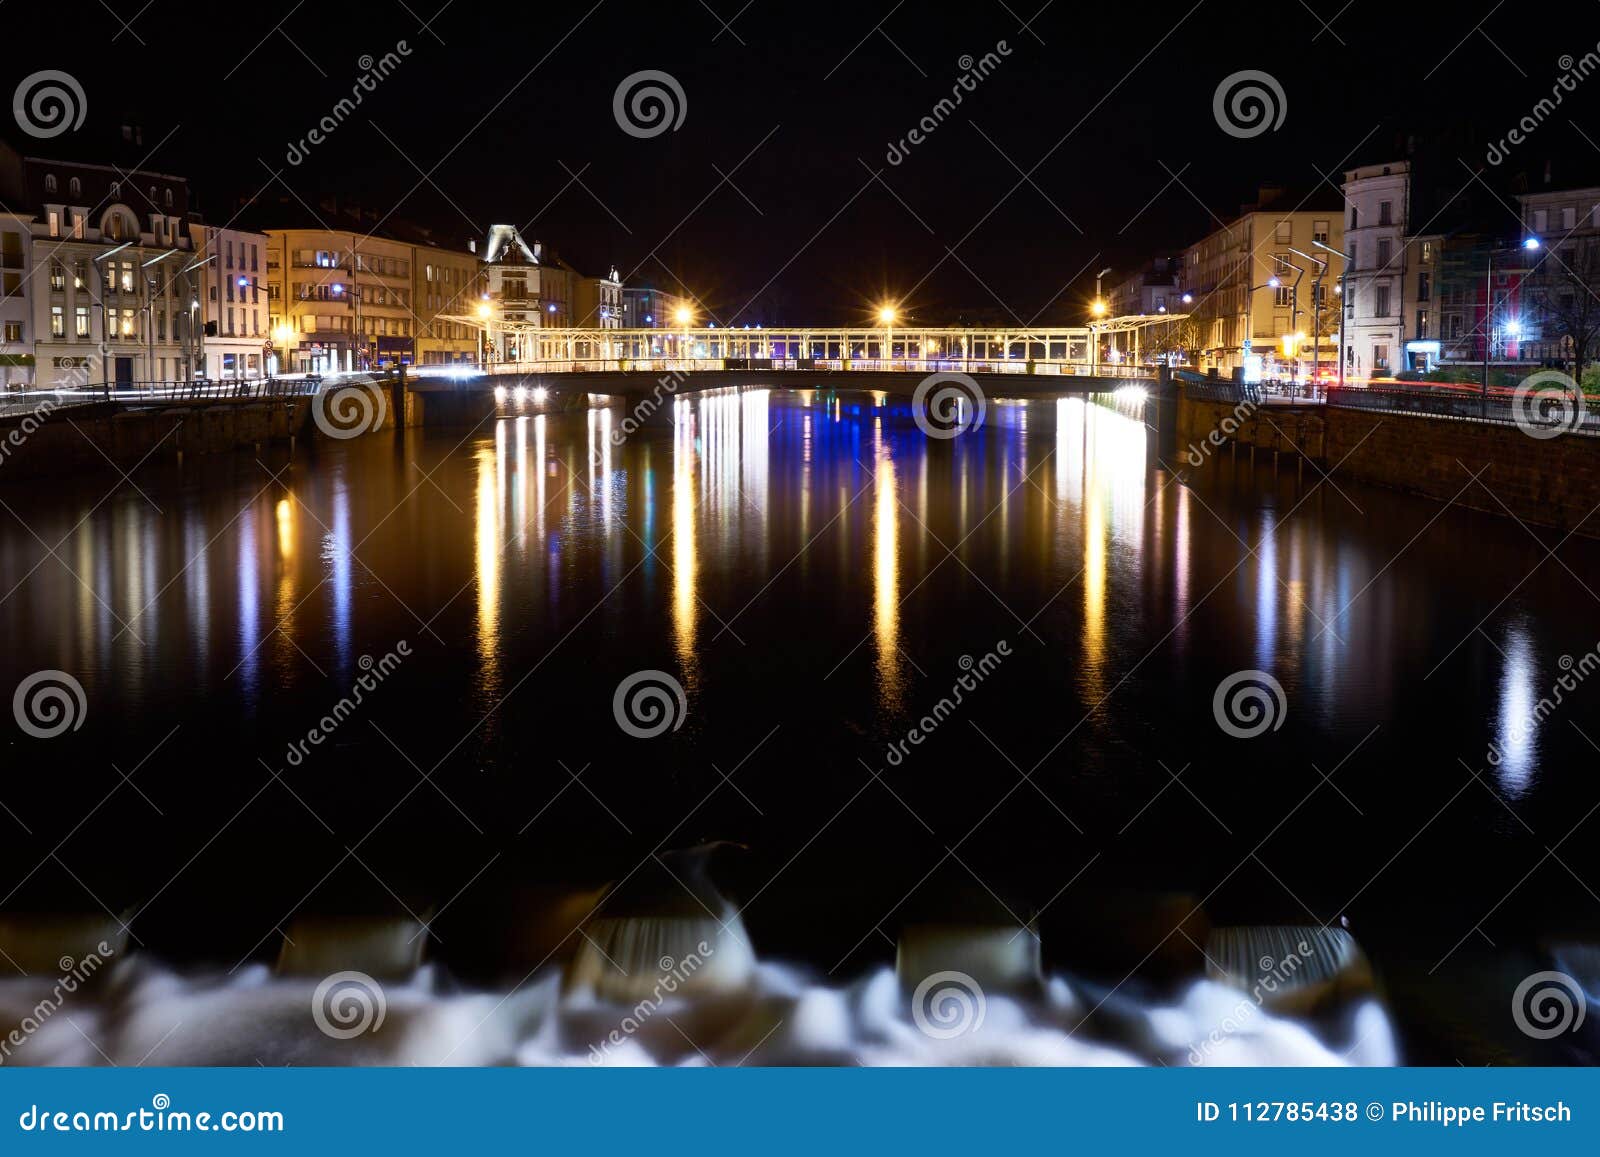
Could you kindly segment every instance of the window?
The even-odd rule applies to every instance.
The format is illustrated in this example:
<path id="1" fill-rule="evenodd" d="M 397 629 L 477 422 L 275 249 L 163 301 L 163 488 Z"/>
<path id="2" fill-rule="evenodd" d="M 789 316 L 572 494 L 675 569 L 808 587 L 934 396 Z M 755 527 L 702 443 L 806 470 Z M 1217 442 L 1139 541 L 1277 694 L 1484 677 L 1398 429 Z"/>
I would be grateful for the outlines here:
<path id="1" fill-rule="evenodd" d="M 134 267 L 132 261 L 124 261 L 122 265 L 120 288 L 123 293 L 130 294 L 134 293 Z"/>
<path id="2" fill-rule="evenodd" d="M 169 188 L 165 190 L 164 197 L 165 206 L 169 208 L 173 207 L 174 203 L 174 195 L 172 189 Z"/>
<path id="3" fill-rule="evenodd" d="M 1358 243 L 1354 241 L 1350 241 L 1348 249 L 1348 268 L 1354 270 L 1359 268 L 1358 251 Z"/>
<path id="4" fill-rule="evenodd" d="M 1418 274 L 1417 297 L 1418 302 L 1428 302 L 1431 297 L 1431 274 L 1424 272 Z"/>
<path id="5" fill-rule="evenodd" d="M 53 337 L 61 337 L 65 335 L 64 310 L 63 306 L 52 306 L 50 317 L 50 332 Z"/>
<path id="6" fill-rule="evenodd" d="M 1292 241 L 1292 221 L 1285 219 L 1277 222 L 1275 226 L 1275 241 L 1279 243 L 1288 243 Z"/>
<path id="7" fill-rule="evenodd" d="M 1425 264 L 1432 262 L 1433 249 L 1431 241 L 1422 241 L 1420 247 L 1420 262 Z"/>
<path id="8" fill-rule="evenodd" d="M 44 180 L 44 189 L 47 194 L 53 194 L 57 192 L 58 186 L 57 177 L 53 174 L 46 174 Z"/>
<path id="9" fill-rule="evenodd" d="M 1392 243 L 1390 238 L 1380 238 L 1377 243 L 1377 264 L 1380 269 L 1387 268 L 1392 260 Z"/>
<path id="10" fill-rule="evenodd" d="M 1381 201 L 1379 207 L 1379 224 L 1385 226 L 1393 224 L 1392 215 L 1392 201 Z"/>
<path id="11" fill-rule="evenodd" d="M 52 260 L 50 270 L 50 289 L 58 291 L 64 289 L 65 281 L 65 270 L 60 260 Z"/>
<path id="12" fill-rule="evenodd" d="M 1330 222 L 1327 220 L 1317 220 L 1313 222 L 1313 240 L 1323 244 L 1327 244 L 1329 239 L 1329 234 Z"/>
<path id="13" fill-rule="evenodd" d="M 47 211 L 48 235 L 52 238 L 60 238 L 60 215 L 59 210 L 52 208 Z"/>
<path id="14" fill-rule="evenodd" d="M 1548 211 L 1543 209 L 1536 209 L 1533 213 L 1533 230 L 1536 234 L 1545 233 L 1548 229 Z"/>
<path id="15" fill-rule="evenodd" d="M 109 197 L 114 198 L 120 198 L 121 194 L 120 181 L 111 181 L 109 185 L 108 192 Z"/>
<path id="16" fill-rule="evenodd" d="M 1350 213 L 1349 228 L 1353 230 L 1358 227 L 1358 210 L 1355 206 L 1351 206 Z"/>
<path id="17" fill-rule="evenodd" d="M 1561 227 L 1565 230 L 1570 231 L 1576 228 L 1576 207 L 1564 207 L 1561 211 Z"/>
<path id="18" fill-rule="evenodd" d="M 1374 316 L 1381 317 L 1390 316 L 1390 287 L 1386 285 L 1377 285 L 1374 291 Z"/>
<path id="19" fill-rule="evenodd" d="M 71 177 L 68 183 L 69 195 L 76 197 L 81 196 L 81 183 L 80 179 L 76 177 Z"/>
<path id="20" fill-rule="evenodd" d="M 1418 309 L 1416 315 L 1416 335 L 1419 339 L 1426 337 L 1428 332 L 1429 314 L 1427 310 L 1423 309 Z"/>
<path id="21" fill-rule="evenodd" d="M 77 305 L 75 309 L 75 315 L 74 320 L 75 324 L 74 333 L 77 338 L 88 338 L 90 334 L 90 323 L 89 310 L 86 305 Z"/>
<path id="22" fill-rule="evenodd" d="M 18 343 L 23 341 L 23 327 L 20 321 L 9 321 L 4 324 L 4 338 L 6 342 Z"/>
<path id="23" fill-rule="evenodd" d="M 1387 344 L 1374 344 L 1373 349 L 1373 370 L 1386 370 L 1390 369 L 1389 358 L 1389 348 Z"/>

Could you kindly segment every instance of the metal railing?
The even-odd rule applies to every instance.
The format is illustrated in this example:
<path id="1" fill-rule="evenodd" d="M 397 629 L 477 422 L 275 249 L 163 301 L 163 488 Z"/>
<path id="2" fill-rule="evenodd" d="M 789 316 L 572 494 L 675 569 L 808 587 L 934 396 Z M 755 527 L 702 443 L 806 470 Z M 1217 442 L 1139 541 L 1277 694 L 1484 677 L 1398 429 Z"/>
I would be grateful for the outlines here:
<path id="1" fill-rule="evenodd" d="M 126 403 L 219 400 L 258 400 L 315 395 L 322 380 L 316 377 L 301 378 L 225 379 L 205 379 L 141 382 L 115 382 L 102 389 L 101 400 Z"/>
<path id="2" fill-rule="evenodd" d="M 1397 386 L 1332 388 L 1327 391 L 1329 405 L 1393 413 L 1419 414 L 1526 427 L 1557 429 L 1600 437 L 1600 406 L 1569 394 L 1564 400 L 1555 396 L 1520 395 L 1514 390 L 1493 387 L 1486 396 L 1479 388 L 1429 385 Z"/>

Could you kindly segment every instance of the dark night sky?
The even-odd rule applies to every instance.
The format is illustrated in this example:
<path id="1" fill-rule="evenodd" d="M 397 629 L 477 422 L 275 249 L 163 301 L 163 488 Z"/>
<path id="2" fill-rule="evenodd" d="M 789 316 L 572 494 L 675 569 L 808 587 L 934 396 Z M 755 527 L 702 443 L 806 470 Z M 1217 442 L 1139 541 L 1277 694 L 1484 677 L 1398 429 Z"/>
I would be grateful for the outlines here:
<path id="1" fill-rule="evenodd" d="M 903 296 L 912 315 L 942 321 L 964 312 L 1056 324 L 1076 323 L 1100 266 L 1129 267 L 1193 240 L 1269 181 L 1307 192 L 1344 166 L 1414 154 L 1430 198 L 1447 199 L 1467 185 L 1483 213 L 1508 217 L 1461 163 L 1482 167 L 1487 140 L 1503 135 L 1557 82 L 1564 53 L 1580 57 L 1600 43 L 1600 4 L 1540 5 L 1535 28 L 1524 8 L 1474 0 L 1446 8 L 1353 0 L 1339 16 L 1340 3 L 1079 4 L 1056 0 L 1023 29 L 1039 2 L 801 4 L 735 0 L 523 6 L 454 1 L 376 0 L 343 6 L 286 0 L 223 10 L 156 0 L 104 0 L 132 29 L 98 6 L 72 31 L 24 26 L 58 16 L 45 5 L 0 9 L 14 61 L 71 72 L 87 90 L 88 116 L 75 151 L 92 160 L 99 135 L 136 116 L 150 144 L 178 126 L 147 166 L 189 175 L 207 220 L 227 220 L 234 200 L 262 191 L 253 225 L 272 225 L 294 201 L 266 166 L 311 206 L 336 193 L 378 215 L 427 224 L 453 244 L 510 221 L 591 273 L 610 263 L 671 290 L 680 278 L 720 321 L 856 321 L 877 299 Z M 1498 188 L 1542 182 L 1549 157 L 1558 184 L 1594 179 L 1600 153 L 1599 73 L 1487 179 Z M 1225 75 L 1263 69 L 1281 81 L 1288 109 L 1281 128 L 1251 140 L 1226 136 L 1212 114 L 1212 94 Z M 671 73 L 687 95 L 683 125 L 651 140 L 627 136 L 613 119 L 612 96 L 622 78 L 645 68 Z M 412 53 L 301 166 L 288 166 L 284 154 L 357 83 L 363 55 L 380 56 L 404 39 Z M 1012 53 L 902 165 L 888 165 L 884 154 L 957 83 L 963 56 L 982 56 L 1004 39 Z"/>

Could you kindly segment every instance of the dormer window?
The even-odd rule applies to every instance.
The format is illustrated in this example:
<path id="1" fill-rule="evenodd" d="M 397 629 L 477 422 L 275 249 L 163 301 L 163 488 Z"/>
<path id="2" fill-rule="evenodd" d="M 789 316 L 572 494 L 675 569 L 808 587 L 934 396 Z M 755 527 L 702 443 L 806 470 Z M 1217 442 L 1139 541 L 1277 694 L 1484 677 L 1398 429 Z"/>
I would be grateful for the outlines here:
<path id="1" fill-rule="evenodd" d="M 120 181 L 113 181 L 109 183 L 108 197 L 115 199 L 120 198 L 121 194 Z"/>
<path id="2" fill-rule="evenodd" d="M 164 197 L 164 202 L 166 207 L 171 208 L 174 204 L 174 195 L 172 189 L 168 188 L 165 192 Z"/>
<path id="3" fill-rule="evenodd" d="M 82 188 L 80 178 L 73 177 L 69 179 L 68 187 L 69 189 L 69 195 L 76 198 L 81 196 Z"/>
<path id="4" fill-rule="evenodd" d="M 58 185 L 57 177 L 53 174 L 45 174 L 44 183 L 45 192 L 49 194 L 57 193 Z"/>

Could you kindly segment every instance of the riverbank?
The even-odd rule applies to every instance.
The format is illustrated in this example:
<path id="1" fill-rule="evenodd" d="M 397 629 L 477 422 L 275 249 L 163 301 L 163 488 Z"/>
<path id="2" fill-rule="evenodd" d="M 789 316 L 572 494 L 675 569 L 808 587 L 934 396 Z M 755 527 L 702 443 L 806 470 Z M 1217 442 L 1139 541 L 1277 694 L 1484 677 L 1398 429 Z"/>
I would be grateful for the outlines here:
<path id="1" fill-rule="evenodd" d="M 1544 439 L 1531 436 L 1515 425 L 1412 413 L 1371 411 L 1324 405 L 1255 405 L 1195 398 L 1186 389 L 1179 394 L 1177 465 L 1196 467 L 1218 454 L 1262 453 L 1299 458 L 1335 478 L 1362 481 L 1530 523 L 1592 537 L 1600 537 L 1600 519 L 1590 517 L 1600 506 L 1600 439 L 1571 433 Z"/>

